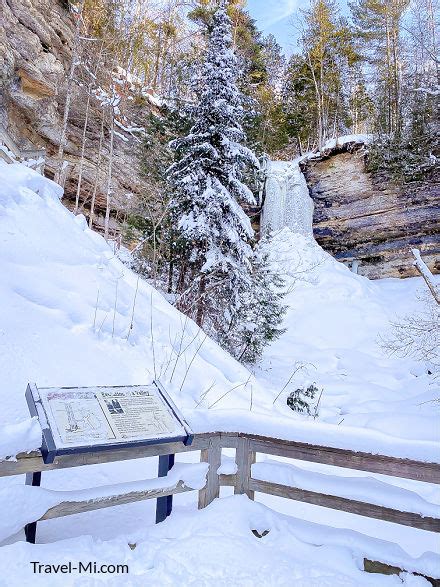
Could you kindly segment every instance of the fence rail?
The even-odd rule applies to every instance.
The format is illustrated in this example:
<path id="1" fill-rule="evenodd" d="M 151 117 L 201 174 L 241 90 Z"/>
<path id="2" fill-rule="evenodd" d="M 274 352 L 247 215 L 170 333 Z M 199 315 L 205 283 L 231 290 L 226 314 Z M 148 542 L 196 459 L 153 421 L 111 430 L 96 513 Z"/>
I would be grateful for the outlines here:
<path id="1" fill-rule="evenodd" d="M 157 499 L 156 521 L 161 521 L 171 512 L 173 495 L 188 491 L 199 491 L 198 504 L 201 510 L 219 496 L 221 486 L 234 487 L 234 494 L 245 494 L 253 500 L 255 492 L 263 493 L 403 525 L 434 532 L 440 532 L 440 516 L 434 517 L 417 513 L 418 501 L 411 511 L 403 511 L 386 506 L 336 495 L 332 492 L 324 493 L 299 486 L 299 482 L 287 484 L 252 477 L 252 468 L 258 453 L 317 463 L 430 483 L 440 484 L 440 464 L 290 441 L 252 434 L 215 432 L 195 434 L 193 442 L 189 447 L 177 442 L 101 452 L 59 456 L 50 464 L 45 464 L 39 452 L 20 454 L 14 459 L 0 460 L 0 477 L 26 473 L 27 484 L 39 486 L 42 473 L 46 471 L 94 464 L 159 456 L 159 475 L 162 480 L 146 481 L 144 486 L 127 488 L 127 483 L 89 490 L 83 498 L 77 492 L 59 491 L 59 502 L 51 506 L 40 518 L 29 523 L 26 527 L 26 539 L 35 543 L 36 522 L 40 521 L 148 499 Z M 185 475 L 164 477 L 174 462 L 174 453 L 200 451 L 200 462 L 208 464 L 204 488 L 192 487 L 184 481 Z M 221 474 L 222 449 L 235 449 L 236 474 Z M 395 568 L 380 562 L 365 559 L 365 570 L 372 572 L 396 572 Z M 357 496 L 365 477 L 350 478 L 351 487 L 358 487 Z M 389 484 L 388 505 L 397 486 Z M 323 481 L 329 476 L 314 472 L 320 490 L 319 476 Z M 387 484 L 381 481 L 381 491 L 387 491 Z M 434 585 L 440 585 L 438 580 L 426 577 Z M 435 505 L 424 502 L 430 512 Z M 182 470 L 193 465 L 179 465 Z M 287 469 L 296 467 L 284 464 Z"/>
<path id="2" fill-rule="evenodd" d="M 205 507 L 219 495 L 221 486 L 233 486 L 235 494 L 247 494 L 252 500 L 256 491 L 312 504 L 440 533 L 440 519 L 347 498 L 259 479 L 252 478 L 252 467 L 258 453 L 289 458 L 381 474 L 432 483 L 440 484 L 440 465 L 381 455 L 376 455 L 329 447 L 295 442 L 241 433 L 204 433 L 195 435 L 192 445 L 186 446 L 179 442 L 128 449 L 117 449 L 108 452 L 88 453 L 58 457 L 53 464 L 44 464 L 40 453 L 21 454 L 14 460 L 0 460 L 0 476 L 8 476 L 26 473 L 40 473 L 45 471 L 101 463 L 194 451 L 201 451 L 200 460 L 209 465 L 205 486 L 199 492 L 199 508 Z M 40 519 L 47 519 L 141 500 L 161 497 L 194 489 L 178 483 L 174 486 L 132 493 L 126 496 L 115 486 L 114 495 L 81 501 L 63 501 L 46 512 Z M 237 472 L 233 475 L 218 474 L 223 447 L 236 449 Z"/>
<path id="3" fill-rule="evenodd" d="M 234 487 L 234 494 L 246 494 L 252 500 L 256 492 L 263 493 L 433 532 L 440 532 L 440 516 L 422 515 L 417 509 L 422 501 L 426 513 L 436 512 L 435 505 L 424 501 L 415 494 L 412 506 L 406 499 L 406 507 L 413 511 L 404 511 L 389 507 L 397 486 L 379 480 L 381 495 L 388 490 L 388 497 L 383 505 L 360 499 L 365 477 L 338 477 L 344 480 L 345 497 L 336 494 L 337 483 L 326 493 L 320 492 L 326 487 L 329 474 L 313 473 L 317 490 L 301 486 L 296 465 L 269 461 L 269 467 L 281 467 L 291 473 L 286 484 L 262 478 L 261 466 L 268 467 L 268 461 L 257 463 L 253 472 L 258 453 L 355 470 L 430 483 L 440 484 L 440 464 L 298 442 L 251 434 L 215 432 L 195 434 L 191 446 L 186 446 L 181 442 L 60 456 L 52 464 L 45 464 L 39 452 L 18 455 L 15 459 L 0 460 L 0 477 L 26 473 L 27 484 L 39 486 L 42 473 L 49 470 L 159 456 L 159 480 L 123 484 L 88 490 L 84 496 L 77 492 L 61 491 L 57 502 L 57 492 L 51 492 L 56 502 L 40 518 L 26 525 L 26 539 L 35 543 L 36 522 L 149 499 L 157 499 L 156 521 L 162 521 L 171 512 L 173 495 L 189 491 L 198 491 L 198 506 L 202 509 L 219 496 L 221 486 Z M 192 465 L 179 463 L 180 470 L 173 474 L 174 453 L 200 451 L 200 462 L 208 464 L 208 468 L 197 465 L 207 472 L 204 488 L 194 487 L 184 481 L 184 470 Z M 383 573 L 398 573 L 403 570 L 384 562 L 364 558 L 364 571 Z M 221 474 L 222 449 L 235 449 L 236 472 L 232 474 Z M 440 587 L 440 580 L 423 575 L 432 585 Z M 352 499 L 352 493 L 359 499 Z M 36 491 L 45 491 L 37 487 Z"/>

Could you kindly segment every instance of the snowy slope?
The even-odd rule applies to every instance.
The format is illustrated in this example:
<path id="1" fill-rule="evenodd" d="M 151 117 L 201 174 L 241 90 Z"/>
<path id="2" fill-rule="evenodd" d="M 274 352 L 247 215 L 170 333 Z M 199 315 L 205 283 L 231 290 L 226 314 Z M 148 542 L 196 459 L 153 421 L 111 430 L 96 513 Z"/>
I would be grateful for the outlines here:
<path id="1" fill-rule="evenodd" d="M 300 179 L 296 162 L 281 171 L 292 179 L 284 206 L 287 218 L 291 209 L 305 210 L 298 232 L 286 228 L 277 233 L 271 246 L 273 262 L 288 284 L 286 333 L 268 348 L 254 378 L 249 379 L 249 372 L 200 332 L 198 328 L 167 303 L 161 295 L 123 265 L 101 237 L 87 228 L 83 217 L 75 217 L 59 203 L 60 187 L 22 165 L 0 165 L 0 363 L 3 409 L 0 413 L 0 455 L 38 446 L 38 429 L 31 427 L 23 392 L 29 379 L 43 386 L 140 384 L 150 381 L 156 374 L 191 420 L 191 411 L 197 407 L 194 422 L 203 420 L 208 427 L 212 409 L 239 408 L 249 410 L 251 400 L 254 413 L 281 415 L 292 421 L 293 414 L 285 404 L 286 397 L 295 385 L 314 380 L 322 391 L 320 421 L 346 426 L 364 427 L 404 439 L 433 440 L 438 437 L 436 396 L 438 387 L 420 363 L 387 357 L 378 344 L 378 336 L 385 333 L 392 318 L 417 306 L 416 292 L 424 287 L 421 279 L 370 281 L 354 274 L 323 251 L 307 233 L 310 208 L 304 197 L 307 189 Z M 274 404 L 274 400 L 299 363 L 309 366 L 300 369 Z"/>
<path id="2" fill-rule="evenodd" d="M 214 382 L 212 391 L 221 396 L 249 379 L 258 392 L 259 387 L 247 370 L 203 334 L 194 323 L 186 319 L 156 291 L 122 264 L 102 237 L 88 229 L 83 217 L 75 217 L 59 202 L 62 188 L 22 165 L 7 165 L 0 162 L 0 393 L 2 405 L 0 413 L 0 458 L 41 446 L 41 432 L 37 423 L 31 420 L 24 397 L 27 381 L 35 381 L 40 386 L 71 386 L 147 384 L 155 375 L 161 379 L 181 409 L 187 412 L 196 407 L 202 393 Z M 51 540 L 91 533 L 106 538 L 138 528 L 153 520 L 154 502 L 138 502 L 123 507 L 123 517 L 118 508 L 92 512 L 88 515 L 55 520 L 42 524 L 39 540 Z M 78 490 L 130 481 L 137 482 L 157 476 L 157 463 L 155 458 L 44 473 L 43 487 L 57 491 Z M 29 519 L 33 517 L 33 499 L 24 498 L 21 489 L 23 477 L 0 479 L 0 510 L 9 516 L 0 515 L 0 534 L 6 537 L 17 512 Z M 180 498 L 182 503 L 194 503 L 194 494 Z M 240 399 L 236 396 L 235 403 L 240 406 Z"/>
<path id="3" fill-rule="evenodd" d="M 137 277 L 118 260 L 102 237 L 87 228 L 84 217 L 75 217 L 58 202 L 62 192 L 60 187 L 20 164 L 10 166 L 0 161 L 0 360 L 2 409 L 0 413 L 0 428 L 8 426 L 0 436 L 0 456 L 39 446 L 39 437 L 29 425 L 29 416 L 24 394 L 28 381 L 36 381 L 39 386 L 125 385 L 147 383 L 156 375 L 164 382 L 182 408 L 193 408 L 200 399 L 200 395 L 214 380 L 219 395 L 248 379 L 249 372 L 203 334 L 192 321 L 187 320 L 156 291 Z"/>
<path id="4" fill-rule="evenodd" d="M 298 387 L 315 382 L 319 390 L 323 390 L 320 402 L 319 420 L 335 424 L 339 427 L 352 426 L 379 431 L 398 438 L 439 441 L 440 437 L 439 417 L 440 413 L 438 380 L 429 375 L 425 366 L 413 360 L 388 356 L 379 341 L 390 332 L 390 322 L 407 313 L 421 311 L 422 303 L 419 298 L 425 287 L 421 278 L 401 280 L 391 279 L 372 281 L 355 274 L 322 250 L 313 239 L 285 228 L 276 234 L 272 246 L 272 261 L 278 271 L 286 277 L 289 292 L 286 299 L 288 310 L 285 321 L 286 332 L 266 350 L 263 362 L 257 375 L 260 381 L 278 382 L 280 390 L 298 366 L 298 370 L 284 392 L 275 403 L 285 415 L 291 410 L 285 405 L 287 393 Z"/>

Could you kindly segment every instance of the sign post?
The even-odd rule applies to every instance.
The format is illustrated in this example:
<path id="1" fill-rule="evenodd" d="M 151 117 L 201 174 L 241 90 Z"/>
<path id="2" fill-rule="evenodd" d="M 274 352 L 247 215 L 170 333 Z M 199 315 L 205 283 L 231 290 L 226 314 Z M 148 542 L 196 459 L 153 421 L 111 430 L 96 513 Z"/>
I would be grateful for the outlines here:
<path id="1" fill-rule="evenodd" d="M 156 510 L 156 523 L 159 523 L 163 521 L 170 515 L 172 510 L 173 496 L 169 494 L 169 496 L 162 497 L 157 499 Z M 173 454 L 165 455 L 159 456 L 158 477 L 165 477 L 174 465 L 175 457 L 174 453 Z"/>
<path id="2" fill-rule="evenodd" d="M 42 430 L 42 440 L 41 453 L 45 463 L 53 463 L 55 458 L 74 454 L 103 452 L 118 449 L 136 448 L 151 445 L 181 442 L 186 445 L 191 444 L 193 436 L 192 431 L 160 383 L 155 381 L 149 385 L 129 386 L 66 388 L 39 388 L 34 384 L 27 384 L 26 397 L 31 415 L 38 417 Z M 158 499 L 156 517 L 157 522 L 163 521 L 172 511 L 172 496 Z M 166 476 L 174 463 L 174 454 L 159 457 L 159 476 Z M 36 523 L 26 526 L 26 539 L 30 542 L 35 542 Z M 41 484 L 41 473 L 35 473 L 26 478 L 26 483 L 36 486 Z"/>
<path id="3" fill-rule="evenodd" d="M 25 534 L 26 542 L 30 543 L 35 544 L 36 536 L 37 522 L 33 522 L 26 525 L 24 531 L 25 529 Z M 41 472 L 35 472 L 33 473 L 26 473 L 26 479 L 25 484 L 33 486 L 41 486 Z"/>

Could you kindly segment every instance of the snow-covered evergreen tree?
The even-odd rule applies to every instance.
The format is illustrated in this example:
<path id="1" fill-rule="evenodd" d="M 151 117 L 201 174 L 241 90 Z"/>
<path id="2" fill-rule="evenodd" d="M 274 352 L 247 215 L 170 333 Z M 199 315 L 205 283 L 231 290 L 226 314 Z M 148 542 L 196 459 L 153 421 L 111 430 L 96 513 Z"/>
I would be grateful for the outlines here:
<path id="1" fill-rule="evenodd" d="M 252 288 L 242 292 L 240 297 L 242 301 L 240 308 L 232 318 L 227 329 L 220 330 L 219 341 L 239 360 L 245 363 L 255 363 L 260 357 L 265 346 L 280 336 L 285 330 L 280 327 L 286 310 L 283 301 L 286 292 L 285 283 L 281 276 L 273 270 L 270 263 L 268 249 L 271 237 L 267 236 L 255 247 L 252 262 Z"/>
<path id="2" fill-rule="evenodd" d="M 259 166 L 256 157 L 244 144 L 246 138 L 241 123 L 244 114 L 241 94 L 236 83 L 238 66 L 232 47 L 231 22 L 226 12 L 226 2 L 222 0 L 209 25 L 206 57 L 201 72 L 194 81 L 197 101 L 192 113 L 193 127 L 188 135 L 173 142 L 172 146 L 176 153 L 176 161 L 170 169 L 173 194 L 171 209 L 178 237 L 177 248 L 180 252 L 180 273 L 178 281 L 181 308 L 201 325 L 207 326 L 210 315 L 226 324 L 242 304 L 241 293 L 251 287 L 251 269 L 253 230 L 249 220 L 239 203 L 255 204 L 253 194 L 242 181 L 246 168 Z"/>

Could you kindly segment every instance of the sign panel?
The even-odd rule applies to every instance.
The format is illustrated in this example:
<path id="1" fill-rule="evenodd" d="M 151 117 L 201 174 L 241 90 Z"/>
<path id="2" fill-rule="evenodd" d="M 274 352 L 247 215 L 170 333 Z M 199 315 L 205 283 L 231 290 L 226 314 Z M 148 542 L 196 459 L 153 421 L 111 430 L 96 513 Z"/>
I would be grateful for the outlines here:
<path id="1" fill-rule="evenodd" d="M 108 449 L 113 447 L 134 446 L 179 440 L 188 443 L 191 438 L 191 432 L 188 426 L 160 384 L 154 382 L 150 385 L 118 387 L 68 388 L 47 388 L 39 389 L 34 385 L 29 385 L 26 395 L 32 415 L 38 415 L 43 432 L 43 443 L 42 452 L 46 462 L 51 462 L 56 455 Z"/>

